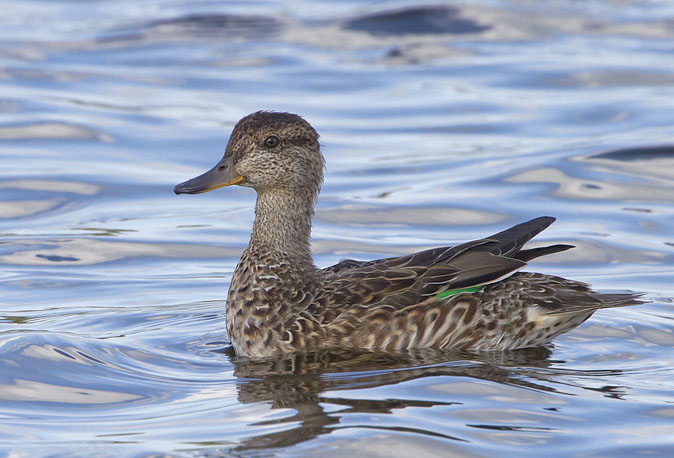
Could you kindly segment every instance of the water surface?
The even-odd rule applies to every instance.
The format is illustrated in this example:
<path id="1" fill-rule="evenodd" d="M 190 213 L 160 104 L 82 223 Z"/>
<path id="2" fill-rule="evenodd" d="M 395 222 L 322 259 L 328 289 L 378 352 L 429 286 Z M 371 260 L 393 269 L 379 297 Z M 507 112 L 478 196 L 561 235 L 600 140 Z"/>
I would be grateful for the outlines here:
<path id="1" fill-rule="evenodd" d="M 416 1 L 229 2 L 170 0 L 101 2 L 10 0 L 3 3 L 0 38 L 0 456 L 276 455 L 281 456 L 437 456 L 441 455 L 672 456 L 674 437 L 674 234 L 674 7 L 668 2 L 532 2 L 487 0 L 449 5 Z M 301 113 L 320 131 L 328 168 L 314 224 L 313 247 L 317 264 L 324 267 L 346 257 L 369 259 L 482 237 L 528 218 L 550 214 L 559 220 L 539 238 L 541 243 L 572 243 L 578 248 L 534 262 L 529 269 L 586 281 L 600 291 L 629 290 L 643 292 L 652 303 L 627 309 L 599 311 L 584 325 L 544 348 L 489 354 L 420 351 L 397 355 L 332 352 L 251 362 L 232 355 L 224 326 L 224 300 L 232 271 L 248 239 L 255 193 L 240 187 L 197 196 L 173 196 L 172 186 L 209 168 L 219 157 L 237 119 L 260 108 Z"/>

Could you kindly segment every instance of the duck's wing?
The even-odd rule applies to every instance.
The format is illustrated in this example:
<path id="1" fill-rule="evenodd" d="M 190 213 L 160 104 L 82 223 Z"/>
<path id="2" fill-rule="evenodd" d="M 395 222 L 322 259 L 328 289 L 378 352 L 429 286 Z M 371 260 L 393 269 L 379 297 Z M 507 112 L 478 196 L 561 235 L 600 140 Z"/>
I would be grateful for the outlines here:
<path id="1" fill-rule="evenodd" d="M 436 248 L 419 252 L 406 256 L 363 262 L 347 260 L 325 270 L 326 282 L 316 298 L 321 307 L 332 311 L 330 315 L 352 305 L 371 305 L 382 301 L 402 307 L 418 303 L 440 293 L 492 283 L 509 276 L 526 265 L 526 261 L 539 256 L 569 249 L 571 245 L 557 245 L 527 250 L 521 250 L 524 244 L 551 224 L 555 219 L 551 217 L 541 217 L 517 225 L 489 237 L 450 247 Z"/>
<path id="2" fill-rule="evenodd" d="M 323 269 L 326 272 L 343 272 L 347 270 L 372 266 L 394 268 L 413 266 L 431 266 L 448 260 L 467 250 L 483 251 L 502 256 L 515 258 L 525 262 L 541 256 L 567 250 L 574 247 L 571 245 L 559 244 L 543 247 L 521 250 L 525 244 L 555 221 L 554 217 L 544 216 L 521 223 L 489 237 L 464 243 L 459 245 L 434 248 L 399 257 L 393 257 L 370 261 L 361 261 L 350 259 L 345 259 L 334 265 Z"/>

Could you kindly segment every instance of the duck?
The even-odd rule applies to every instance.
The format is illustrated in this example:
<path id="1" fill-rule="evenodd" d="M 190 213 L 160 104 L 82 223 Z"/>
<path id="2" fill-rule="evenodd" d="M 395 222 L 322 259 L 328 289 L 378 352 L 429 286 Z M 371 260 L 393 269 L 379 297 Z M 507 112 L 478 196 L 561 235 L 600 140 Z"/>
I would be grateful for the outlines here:
<path id="1" fill-rule="evenodd" d="M 533 259 L 574 248 L 564 243 L 526 249 L 524 245 L 556 220 L 549 216 L 537 217 L 490 236 L 456 245 L 424 250 L 404 256 L 365 261 L 347 259 L 326 268 L 318 268 L 313 262 L 310 243 L 312 220 L 325 166 L 317 131 L 301 116 L 285 112 L 259 111 L 243 117 L 233 129 L 221 160 L 205 173 L 174 186 L 175 194 L 198 194 L 233 185 L 253 188 L 256 192 L 255 217 L 248 246 L 244 250 L 232 276 L 226 302 L 226 328 L 234 351 L 240 357 L 263 358 L 287 353 L 320 351 L 332 348 L 385 352 L 401 352 L 419 349 L 483 351 L 502 351 L 546 345 L 554 338 L 577 327 L 599 309 L 640 304 L 638 293 L 598 293 L 585 283 L 552 275 L 520 271 Z"/>

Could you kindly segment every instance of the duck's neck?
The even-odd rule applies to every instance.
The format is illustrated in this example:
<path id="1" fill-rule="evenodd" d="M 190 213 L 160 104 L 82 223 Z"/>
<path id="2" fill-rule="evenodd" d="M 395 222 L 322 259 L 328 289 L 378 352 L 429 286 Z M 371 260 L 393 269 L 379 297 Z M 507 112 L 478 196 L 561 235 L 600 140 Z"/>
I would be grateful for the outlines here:
<path id="1" fill-rule="evenodd" d="M 255 213 L 255 219 L 248 249 L 254 248 L 263 253 L 274 254 L 284 257 L 300 268 L 313 268 L 313 264 L 310 246 L 311 221 L 314 211 L 314 204 L 315 194 L 309 193 L 299 193 L 281 189 L 276 189 L 268 191 L 258 191 Z"/>

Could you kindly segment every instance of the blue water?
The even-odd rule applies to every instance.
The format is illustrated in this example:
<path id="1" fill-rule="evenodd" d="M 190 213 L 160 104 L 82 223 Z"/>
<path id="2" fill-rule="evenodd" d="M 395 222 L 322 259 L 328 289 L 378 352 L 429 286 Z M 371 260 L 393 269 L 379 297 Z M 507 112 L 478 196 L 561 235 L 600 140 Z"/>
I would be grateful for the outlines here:
<path id="1" fill-rule="evenodd" d="M 537 2 L 482 0 L 449 7 L 420 1 L 347 1 L 231 2 L 171 0 L 105 2 L 5 0 L 0 27 L 0 456 L 345 456 L 498 456 L 671 456 L 674 452 L 674 4 L 664 1 Z M 399 355 L 336 352 L 251 362 L 232 355 L 224 326 L 224 300 L 232 271 L 249 237 L 255 195 L 250 189 L 230 188 L 198 196 L 174 196 L 172 186 L 211 167 L 221 156 L 230 131 L 238 118 L 262 108 L 301 113 L 320 133 L 328 167 L 314 225 L 313 248 L 317 264 L 324 267 L 346 257 L 369 259 L 482 237 L 533 216 L 554 215 L 559 220 L 539 238 L 542 243 L 572 243 L 578 248 L 534 262 L 529 269 L 590 282 L 595 289 L 643 291 L 650 304 L 601 312 L 547 348 L 490 354 L 421 352 Z"/>

